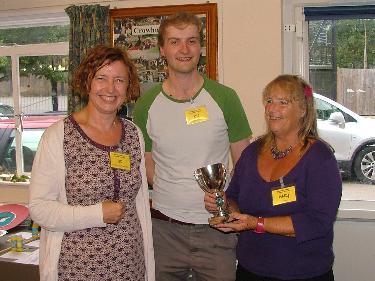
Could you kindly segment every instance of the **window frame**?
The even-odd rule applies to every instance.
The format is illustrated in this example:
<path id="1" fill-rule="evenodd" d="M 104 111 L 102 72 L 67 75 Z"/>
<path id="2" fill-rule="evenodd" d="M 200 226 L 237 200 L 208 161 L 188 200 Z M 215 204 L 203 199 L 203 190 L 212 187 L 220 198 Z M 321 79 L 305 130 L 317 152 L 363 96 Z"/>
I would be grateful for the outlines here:
<path id="1" fill-rule="evenodd" d="M 355 2 L 348 0 L 289 0 L 287 1 L 283 1 L 283 32 L 282 38 L 283 46 L 283 72 L 300 75 L 307 80 L 309 79 L 309 68 L 308 41 L 308 26 L 302 9 L 306 6 L 326 6 L 359 5 L 368 5 L 370 1 L 359 0 Z M 348 197 L 341 200 L 338 215 L 337 214 L 338 220 L 375 220 L 375 200 L 364 198 L 355 198 L 349 194 Z M 375 189 L 370 195 L 370 197 L 375 198 Z"/>
<path id="2" fill-rule="evenodd" d="M 317 6 L 338 6 L 351 5 L 355 4 L 356 6 L 365 5 L 369 5 L 369 1 L 358 0 L 354 3 L 350 0 L 289 0 L 287 1 L 283 1 L 283 32 L 282 37 L 283 47 L 283 73 L 291 73 L 300 75 L 309 81 L 309 70 L 308 57 L 309 59 L 308 50 L 308 26 L 302 9 L 306 6 L 312 7 Z"/>
<path id="3" fill-rule="evenodd" d="M 30 44 L 26 45 L 4 46 L 0 47 L 0 56 L 7 56 L 11 58 L 12 78 L 12 94 L 14 101 L 14 113 L 15 119 L 16 137 L 15 135 L 16 143 L 16 172 L 18 175 L 25 174 L 23 170 L 23 158 L 22 143 L 21 120 L 20 121 L 21 113 L 21 103 L 20 83 L 19 58 L 25 56 L 36 56 L 59 55 L 69 55 L 69 42 L 60 42 L 58 43 L 52 43 Z"/>

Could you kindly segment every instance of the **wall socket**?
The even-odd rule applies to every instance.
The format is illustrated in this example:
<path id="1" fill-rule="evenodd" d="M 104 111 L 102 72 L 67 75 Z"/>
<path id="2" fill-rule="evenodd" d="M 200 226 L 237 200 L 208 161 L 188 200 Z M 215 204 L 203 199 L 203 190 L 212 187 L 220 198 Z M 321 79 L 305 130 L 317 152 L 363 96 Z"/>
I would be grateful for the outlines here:
<path id="1" fill-rule="evenodd" d="M 287 32 L 295 32 L 296 30 L 296 25 L 292 24 L 288 24 L 284 25 L 284 31 Z"/>

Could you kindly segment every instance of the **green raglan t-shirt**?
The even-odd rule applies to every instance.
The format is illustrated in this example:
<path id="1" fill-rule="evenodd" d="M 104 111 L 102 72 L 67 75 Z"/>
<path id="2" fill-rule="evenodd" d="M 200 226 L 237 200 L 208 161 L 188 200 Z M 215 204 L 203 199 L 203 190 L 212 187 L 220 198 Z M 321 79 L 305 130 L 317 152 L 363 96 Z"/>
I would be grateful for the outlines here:
<path id="1" fill-rule="evenodd" d="M 234 90 L 209 79 L 205 79 L 202 89 L 190 100 L 176 100 L 163 93 L 161 84 L 157 85 L 144 94 L 136 103 L 134 111 L 134 121 L 141 129 L 145 140 L 146 152 L 151 152 L 155 163 L 155 173 L 152 198 L 153 198 L 153 207 L 159 210 L 168 216 L 182 221 L 199 224 L 206 223 L 210 214 L 204 209 L 203 193 L 194 178 L 193 173 L 197 168 L 216 163 L 223 163 L 228 168 L 230 144 L 248 138 L 252 134 L 248 123 L 247 118 L 240 101 Z M 208 116 L 206 121 L 188 125 L 186 119 L 186 112 L 190 110 L 203 107 L 207 110 Z"/>

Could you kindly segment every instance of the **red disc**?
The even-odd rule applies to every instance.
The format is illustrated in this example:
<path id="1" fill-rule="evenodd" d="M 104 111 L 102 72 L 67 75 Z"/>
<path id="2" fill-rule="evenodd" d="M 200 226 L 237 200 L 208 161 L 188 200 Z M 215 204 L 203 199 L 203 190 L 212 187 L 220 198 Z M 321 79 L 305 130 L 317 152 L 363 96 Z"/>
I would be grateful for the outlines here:
<path id="1" fill-rule="evenodd" d="M 27 218 L 29 213 L 28 208 L 22 205 L 16 204 L 7 204 L 3 205 L 0 205 L 0 230 L 8 230 L 14 227 L 15 227 L 21 223 Z"/>

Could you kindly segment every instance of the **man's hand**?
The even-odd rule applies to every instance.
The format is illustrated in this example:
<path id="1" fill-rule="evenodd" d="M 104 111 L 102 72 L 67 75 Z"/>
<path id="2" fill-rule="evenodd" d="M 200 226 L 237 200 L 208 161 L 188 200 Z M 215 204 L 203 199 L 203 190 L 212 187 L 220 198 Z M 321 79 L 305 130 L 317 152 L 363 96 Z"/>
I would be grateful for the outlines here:
<path id="1" fill-rule="evenodd" d="M 204 201 L 206 210 L 209 212 L 214 214 L 214 213 L 218 212 L 219 209 L 216 202 L 217 198 L 215 194 L 216 193 L 213 193 L 205 192 Z M 221 195 L 224 200 L 224 209 L 228 208 L 227 207 L 227 201 L 226 196 L 224 192 L 220 192 L 219 194 Z"/>
<path id="2" fill-rule="evenodd" d="M 218 211 L 218 208 L 216 204 L 216 197 L 214 193 L 205 192 L 204 201 L 206 210 L 210 213 L 214 213 Z"/>

